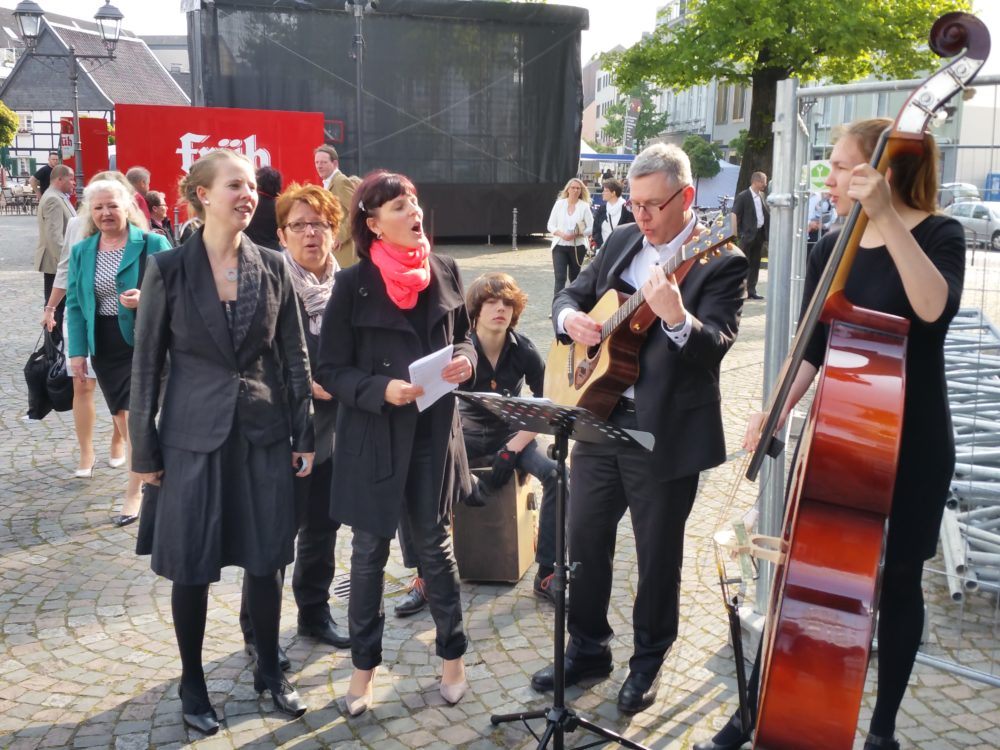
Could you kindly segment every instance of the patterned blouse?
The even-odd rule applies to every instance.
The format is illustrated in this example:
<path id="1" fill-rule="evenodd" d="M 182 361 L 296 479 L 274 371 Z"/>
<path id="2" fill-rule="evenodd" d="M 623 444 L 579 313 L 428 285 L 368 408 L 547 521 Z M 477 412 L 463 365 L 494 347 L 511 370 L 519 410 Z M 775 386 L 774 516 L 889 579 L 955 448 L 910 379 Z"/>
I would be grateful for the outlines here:
<path id="1" fill-rule="evenodd" d="M 97 303 L 97 315 L 102 316 L 118 316 L 118 292 L 116 286 L 116 277 L 124 252 L 124 247 L 116 250 L 97 252 L 94 284 Z"/>

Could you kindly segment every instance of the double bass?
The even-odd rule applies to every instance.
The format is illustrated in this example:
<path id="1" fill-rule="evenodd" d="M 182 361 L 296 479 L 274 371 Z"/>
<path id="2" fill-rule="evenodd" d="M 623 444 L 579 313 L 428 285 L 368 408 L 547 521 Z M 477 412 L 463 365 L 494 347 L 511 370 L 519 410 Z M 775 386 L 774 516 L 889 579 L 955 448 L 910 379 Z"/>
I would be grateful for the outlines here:
<path id="1" fill-rule="evenodd" d="M 873 637 L 885 536 L 897 470 L 905 389 L 905 361 L 909 323 L 906 319 L 856 306 L 845 297 L 844 288 L 868 220 L 858 202 L 849 215 L 797 333 L 761 430 L 761 438 L 746 476 L 755 479 L 765 456 L 775 448 L 774 434 L 811 336 L 820 322 L 829 326 L 828 349 L 788 481 L 789 492 L 780 536 L 763 647 L 762 675 L 754 748 L 761 750 L 846 750 L 853 745 Z M 946 102 L 970 83 L 989 55 L 990 39 L 984 23 L 967 13 L 949 13 L 936 20 L 930 34 L 930 48 L 939 55 L 955 58 L 914 90 L 875 150 L 871 165 L 884 175 L 892 159 L 904 154 L 922 154 L 926 127 Z"/>

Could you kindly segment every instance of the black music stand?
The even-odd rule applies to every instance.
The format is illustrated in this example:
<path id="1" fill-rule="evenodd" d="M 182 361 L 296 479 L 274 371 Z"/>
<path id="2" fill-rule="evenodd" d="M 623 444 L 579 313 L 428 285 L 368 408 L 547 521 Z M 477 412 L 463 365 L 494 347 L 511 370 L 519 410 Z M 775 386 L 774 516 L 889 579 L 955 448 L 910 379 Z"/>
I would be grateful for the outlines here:
<path id="1" fill-rule="evenodd" d="M 581 728 L 612 742 L 633 750 L 649 750 L 643 746 L 579 717 L 565 706 L 565 639 L 567 566 L 565 560 L 566 459 L 569 439 L 596 444 L 613 444 L 623 448 L 653 449 L 653 436 L 648 433 L 624 429 L 600 419 L 586 409 L 556 405 L 544 399 L 506 398 L 497 394 L 456 392 L 457 396 L 488 411 L 504 421 L 514 430 L 524 430 L 553 435 L 555 440 L 549 454 L 557 463 L 556 526 L 556 556 L 551 586 L 555 600 L 554 661 L 554 694 L 552 707 L 532 711 L 490 716 L 493 726 L 520 720 L 539 741 L 537 750 L 545 750 L 550 739 L 554 739 L 554 750 L 564 750 L 564 733 Z M 526 722 L 541 718 L 546 719 L 546 728 L 540 738 Z M 597 742 L 583 747 L 596 746 L 605 742 Z"/>

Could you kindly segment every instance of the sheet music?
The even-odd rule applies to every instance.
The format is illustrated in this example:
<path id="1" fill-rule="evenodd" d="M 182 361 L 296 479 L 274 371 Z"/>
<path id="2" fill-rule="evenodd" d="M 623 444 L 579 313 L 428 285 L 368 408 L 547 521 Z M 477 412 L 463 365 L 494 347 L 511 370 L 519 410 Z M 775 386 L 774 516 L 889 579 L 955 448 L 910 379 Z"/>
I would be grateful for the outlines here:
<path id="1" fill-rule="evenodd" d="M 424 394 L 416 399 L 416 404 L 419 411 L 423 411 L 449 392 L 457 388 L 458 384 L 448 383 L 442 378 L 441 374 L 444 369 L 452 360 L 454 346 L 450 344 L 409 364 L 410 384 L 421 386 L 424 390 Z"/>

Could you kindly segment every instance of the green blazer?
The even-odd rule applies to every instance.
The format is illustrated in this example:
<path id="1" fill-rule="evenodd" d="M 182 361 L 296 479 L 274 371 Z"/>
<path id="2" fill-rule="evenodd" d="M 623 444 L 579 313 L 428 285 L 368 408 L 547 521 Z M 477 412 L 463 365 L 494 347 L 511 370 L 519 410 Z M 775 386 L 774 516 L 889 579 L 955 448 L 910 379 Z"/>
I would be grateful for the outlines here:
<path id="1" fill-rule="evenodd" d="M 86 356 L 95 353 L 95 322 L 97 306 L 94 284 L 98 246 L 101 234 L 97 233 L 76 244 L 71 250 L 66 293 L 66 317 L 70 347 L 68 357 Z M 119 294 L 137 287 L 139 279 L 139 261 L 145 244 L 147 244 L 147 256 L 170 248 L 169 242 L 161 235 L 154 233 L 147 234 L 135 225 L 129 224 L 128 240 L 116 276 L 116 289 Z M 135 311 L 124 307 L 118 302 L 118 321 L 123 338 L 130 345 L 134 345 Z"/>

